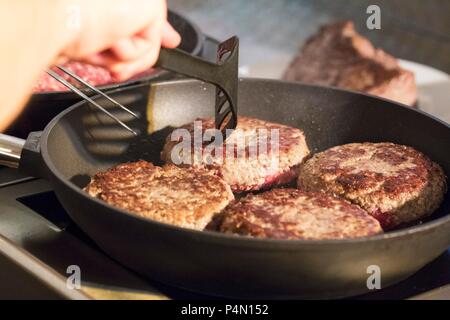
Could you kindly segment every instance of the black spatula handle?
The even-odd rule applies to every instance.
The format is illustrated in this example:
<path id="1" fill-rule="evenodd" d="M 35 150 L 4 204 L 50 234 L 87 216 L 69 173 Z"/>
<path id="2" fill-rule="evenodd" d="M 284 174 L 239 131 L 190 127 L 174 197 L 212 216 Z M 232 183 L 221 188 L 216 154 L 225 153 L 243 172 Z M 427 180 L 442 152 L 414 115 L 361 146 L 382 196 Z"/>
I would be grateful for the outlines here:
<path id="1" fill-rule="evenodd" d="M 155 66 L 194 78 L 208 82 L 216 82 L 216 75 L 219 69 L 219 66 L 215 64 L 189 54 L 184 51 L 177 49 L 173 49 L 161 48 L 160 54 Z"/>
<path id="2" fill-rule="evenodd" d="M 237 37 L 233 37 L 218 45 L 217 64 L 209 62 L 200 58 L 191 55 L 181 50 L 162 48 L 157 62 L 155 66 L 178 73 L 210 83 L 214 84 L 216 88 L 215 120 L 216 128 L 221 130 L 224 135 L 226 129 L 234 129 L 237 124 L 238 74 L 238 55 L 239 41 Z"/>

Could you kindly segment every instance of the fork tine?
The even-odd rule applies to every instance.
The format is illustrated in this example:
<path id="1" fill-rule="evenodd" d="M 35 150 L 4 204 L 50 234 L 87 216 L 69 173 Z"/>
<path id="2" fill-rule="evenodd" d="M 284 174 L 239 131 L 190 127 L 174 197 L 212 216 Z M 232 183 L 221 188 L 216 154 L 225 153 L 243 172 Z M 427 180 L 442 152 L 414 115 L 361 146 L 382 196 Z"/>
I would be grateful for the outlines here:
<path id="1" fill-rule="evenodd" d="M 51 70 L 46 70 L 46 73 L 65 86 L 85 100 L 89 102 L 96 107 L 106 114 L 110 117 L 127 130 L 134 134 L 135 136 L 139 135 L 136 132 L 123 122 L 103 107 L 86 95 L 80 90 L 53 71 Z"/>
<path id="2" fill-rule="evenodd" d="M 218 81 L 219 87 L 216 86 L 215 113 L 215 120 L 216 128 L 221 129 L 223 137 L 226 137 L 226 129 L 235 129 L 237 125 L 238 93 L 238 81 L 239 45 L 239 39 L 235 36 L 219 44 L 217 52 L 217 64 L 220 64 L 221 72 Z"/>
<path id="3" fill-rule="evenodd" d="M 56 66 L 57 68 L 71 77 L 75 79 L 95 92 L 101 95 L 117 106 L 124 110 L 131 115 L 136 118 L 139 118 L 137 114 L 136 114 L 132 111 L 107 95 L 100 90 L 99 90 L 69 70 L 61 66 Z"/>

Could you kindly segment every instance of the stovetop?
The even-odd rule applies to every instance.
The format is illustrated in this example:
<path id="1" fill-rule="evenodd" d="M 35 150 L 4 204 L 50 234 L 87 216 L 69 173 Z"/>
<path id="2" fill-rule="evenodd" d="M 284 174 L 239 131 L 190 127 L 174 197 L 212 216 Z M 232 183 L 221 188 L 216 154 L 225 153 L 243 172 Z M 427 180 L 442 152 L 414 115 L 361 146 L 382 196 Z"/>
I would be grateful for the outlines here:
<path id="1" fill-rule="evenodd" d="M 172 288 L 151 280 L 144 279 L 110 258 L 97 247 L 71 220 L 57 199 L 49 184 L 43 180 L 24 177 L 12 169 L 0 167 L 0 297 L 35 298 L 120 299 L 195 299 L 208 297 Z M 408 298 L 425 299 L 450 299 L 450 282 L 450 249 L 436 260 L 408 279 L 396 285 L 368 294 L 353 298 L 360 299 L 404 299 Z M 75 265 L 81 269 L 81 290 L 70 290 L 66 285 L 68 267 Z"/>

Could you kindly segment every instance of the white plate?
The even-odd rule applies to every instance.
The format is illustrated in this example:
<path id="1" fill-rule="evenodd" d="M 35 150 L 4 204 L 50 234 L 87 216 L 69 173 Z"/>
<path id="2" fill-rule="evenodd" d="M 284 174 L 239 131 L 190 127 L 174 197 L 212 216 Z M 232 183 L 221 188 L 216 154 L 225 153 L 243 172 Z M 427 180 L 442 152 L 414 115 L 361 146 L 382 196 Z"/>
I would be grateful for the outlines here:
<path id="1" fill-rule="evenodd" d="M 400 60 L 401 66 L 415 73 L 419 94 L 418 105 L 420 109 L 450 123 L 450 76 L 443 72 L 428 66 L 413 62 L 404 60 Z M 258 64 L 240 67 L 240 71 L 241 75 L 249 77 L 279 79 L 291 60 L 290 56 L 280 57 L 275 61 L 269 61 L 263 64 Z"/>

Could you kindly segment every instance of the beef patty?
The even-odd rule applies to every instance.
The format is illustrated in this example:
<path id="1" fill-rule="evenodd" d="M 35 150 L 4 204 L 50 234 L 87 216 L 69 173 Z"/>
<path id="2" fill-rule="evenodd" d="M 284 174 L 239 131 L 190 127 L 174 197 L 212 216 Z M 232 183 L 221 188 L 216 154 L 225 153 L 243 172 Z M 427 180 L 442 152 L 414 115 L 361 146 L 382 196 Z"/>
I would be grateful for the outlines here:
<path id="1" fill-rule="evenodd" d="M 239 117 L 237 129 L 227 138 L 226 143 L 218 144 L 216 149 L 210 152 L 210 142 L 196 144 L 193 138 L 189 145 L 189 150 L 182 150 L 177 147 L 183 139 L 169 135 L 161 155 L 162 160 L 168 163 L 175 163 L 179 165 L 189 165 L 206 168 L 223 178 L 231 187 L 234 192 L 253 191 L 291 182 L 296 179 L 298 172 L 298 166 L 309 153 L 304 134 L 301 130 L 283 125 L 246 117 Z M 190 136 L 194 136 L 194 131 L 199 130 L 202 136 L 214 127 L 214 119 L 199 119 L 180 128 L 188 131 Z M 201 130 L 196 128 L 196 124 L 201 126 Z"/>
<path id="2" fill-rule="evenodd" d="M 105 68 L 81 62 L 70 61 L 63 64 L 65 68 L 74 73 L 87 82 L 94 86 L 99 86 L 108 84 L 114 82 L 114 80 L 110 72 Z M 68 91 L 68 88 L 46 73 L 43 73 L 37 81 L 34 87 L 34 92 Z M 51 67 L 52 71 L 56 72 L 63 78 L 72 84 L 78 87 L 81 84 L 55 67 Z"/>
<path id="3" fill-rule="evenodd" d="M 204 170 L 195 168 L 181 169 L 172 165 L 161 167 L 156 166 L 143 160 L 137 162 L 120 164 L 104 172 L 97 173 L 85 189 L 90 195 L 103 200 L 109 204 L 128 211 L 138 216 L 182 227 L 203 230 L 215 214 L 219 213 L 234 197 L 228 185 L 220 178 Z"/>
<path id="4" fill-rule="evenodd" d="M 357 206 L 346 201 L 320 192 L 308 192 L 296 189 L 275 189 L 257 195 L 251 194 L 240 200 L 229 205 L 223 212 L 218 230 L 225 233 L 267 238 L 282 239 L 340 239 L 367 236 L 383 232 L 379 222 Z"/>
<path id="5" fill-rule="evenodd" d="M 446 190 L 446 178 L 441 167 L 433 162 L 423 154 L 410 147 L 388 143 L 354 143 L 332 148 L 315 155 L 301 166 L 298 181 L 299 188 L 315 191 L 321 191 L 341 197 L 361 207 L 378 220 L 384 228 L 389 229 L 404 223 L 408 223 L 429 215 L 438 208 L 444 197 Z"/>
<path id="6" fill-rule="evenodd" d="M 75 61 L 69 61 L 62 64 L 63 68 L 64 67 L 85 81 L 94 86 L 103 86 L 118 83 L 116 78 L 111 74 L 109 70 L 103 67 L 94 65 L 88 63 Z M 40 75 L 32 90 L 36 93 L 60 91 L 69 91 L 68 88 L 46 73 Z M 51 67 L 51 69 L 67 81 L 76 87 L 80 87 L 80 83 L 61 71 L 56 67 Z M 142 77 L 150 75 L 156 71 L 152 68 L 134 76 L 130 79 L 138 79 Z"/>

